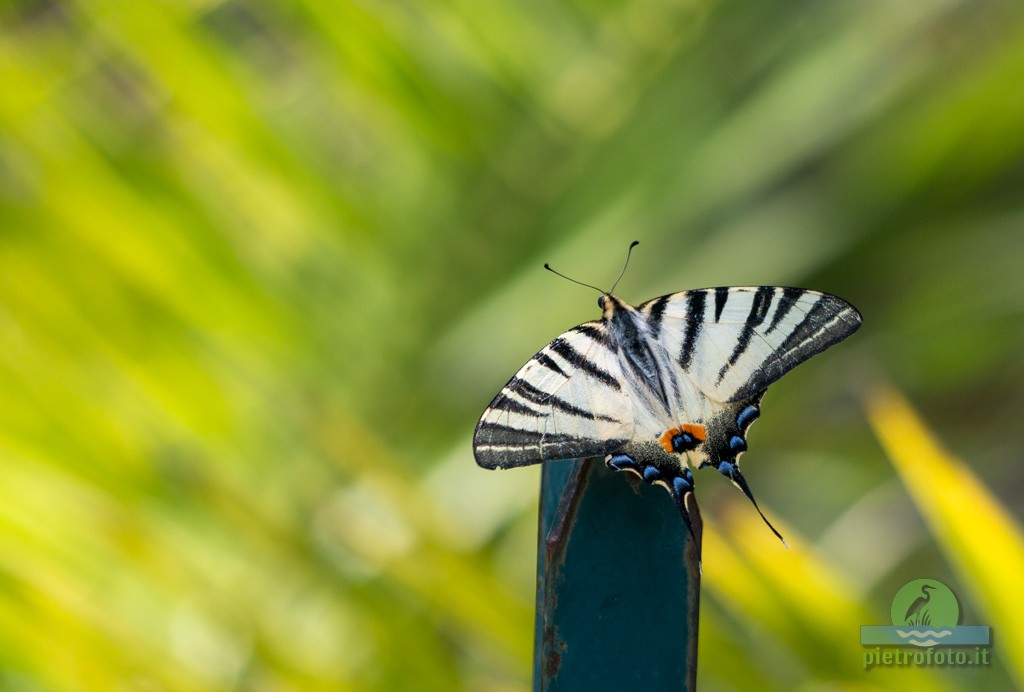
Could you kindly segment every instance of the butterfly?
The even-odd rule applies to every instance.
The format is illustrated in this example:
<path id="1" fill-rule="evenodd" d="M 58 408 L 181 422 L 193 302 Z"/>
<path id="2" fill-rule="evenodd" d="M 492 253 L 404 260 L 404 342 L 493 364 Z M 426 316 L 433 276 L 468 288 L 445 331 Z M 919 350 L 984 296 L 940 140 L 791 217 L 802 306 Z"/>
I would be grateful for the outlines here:
<path id="1" fill-rule="evenodd" d="M 747 449 L 747 430 L 760 415 L 765 389 L 799 364 L 850 336 L 863 322 L 855 307 L 835 296 L 801 288 L 767 286 L 702 288 L 665 295 L 633 307 L 613 294 L 617 281 L 608 292 L 600 291 L 601 319 L 578 325 L 555 338 L 528 361 L 497 394 L 481 416 L 474 433 L 473 448 L 477 465 L 492 470 L 544 462 L 604 456 L 608 468 L 632 473 L 668 490 L 692 538 L 693 530 L 686 503 L 694 491 L 693 470 L 711 466 L 731 481 L 749 500 L 777 537 L 786 542 L 761 511 L 740 469 L 739 459 Z"/>

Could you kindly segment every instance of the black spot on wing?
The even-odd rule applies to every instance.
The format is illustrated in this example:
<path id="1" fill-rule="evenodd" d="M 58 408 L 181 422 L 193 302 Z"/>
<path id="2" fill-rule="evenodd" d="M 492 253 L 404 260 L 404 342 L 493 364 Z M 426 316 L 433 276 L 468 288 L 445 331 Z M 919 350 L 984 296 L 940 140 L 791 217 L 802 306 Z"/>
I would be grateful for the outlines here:
<path id="1" fill-rule="evenodd" d="M 621 385 L 615 377 L 595 364 L 580 353 L 565 339 L 559 337 L 551 342 L 550 348 L 565 360 L 569 365 L 582 371 L 616 391 L 621 391 Z"/>
<path id="2" fill-rule="evenodd" d="M 686 297 L 687 306 L 686 321 L 682 345 L 678 359 L 679 366 L 685 369 L 689 368 L 692 361 L 696 342 L 705 319 L 707 293 L 701 290 L 689 292 Z"/>

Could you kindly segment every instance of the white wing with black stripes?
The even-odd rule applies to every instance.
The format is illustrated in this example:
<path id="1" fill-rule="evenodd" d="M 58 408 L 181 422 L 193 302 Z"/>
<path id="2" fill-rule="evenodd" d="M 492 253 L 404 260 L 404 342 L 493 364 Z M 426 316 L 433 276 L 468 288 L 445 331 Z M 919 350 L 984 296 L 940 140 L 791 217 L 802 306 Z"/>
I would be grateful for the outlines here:
<path id="1" fill-rule="evenodd" d="M 859 328 L 862 317 L 849 303 L 831 295 L 799 288 L 762 286 L 700 289 L 662 296 L 638 306 L 651 328 L 651 336 L 675 357 L 680 369 L 711 399 L 720 402 L 736 402 L 761 392 L 797 365 L 844 339 Z"/>
<path id="2" fill-rule="evenodd" d="M 722 287 L 687 291 L 659 297 L 634 308 L 607 292 L 597 301 L 604 312 L 601 320 L 580 325 L 550 342 L 511 379 L 483 413 L 474 437 L 474 453 L 479 466 L 500 469 L 553 460 L 605 456 L 609 468 L 633 473 L 668 490 L 692 534 L 685 500 L 694 490 L 692 470 L 711 466 L 727 477 L 757 506 L 739 467 L 739 457 L 747 450 L 746 430 L 760 414 L 760 402 L 766 388 L 792 368 L 849 336 L 860 327 L 861 317 L 854 307 L 835 296 L 803 289 L 779 287 Z"/>
<path id="3" fill-rule="evenodd" d="M 487 468 L 503 468 L 527 465 L 548 460 L 582 458 L 605 455 L 625 445 L 633 435 L 632 409 L 616 352 L 610 345 L 606 326 L 601 321 L 583 324 L 559 336 L 533 357 L 505 386 L 486 409 L 477 426 L 474 438 L 474 451 L 478 464 Z"/>

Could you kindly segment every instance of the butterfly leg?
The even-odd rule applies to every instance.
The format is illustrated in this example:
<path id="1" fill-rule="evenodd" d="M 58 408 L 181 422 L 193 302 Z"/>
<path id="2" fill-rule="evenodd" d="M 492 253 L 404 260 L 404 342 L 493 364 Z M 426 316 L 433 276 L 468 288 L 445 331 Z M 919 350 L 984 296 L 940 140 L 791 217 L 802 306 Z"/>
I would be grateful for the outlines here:
<path id="1" fill-rule="evenodd" d="M 716 470 L 731 480 L 735 486 L 741 490 L 744 494 L 752 503 L 765 523 L 788 549 L 788 545 L 783 537 L 768 520 L 760 509 L 750 490 L 750 489 L 736 462 L 726 460 L 722 460 L 715 465 Z M 743 446 L 745 449 L 745 443 L 742 439 L 733 437 L 733 442 L 737 439 L 743 442 Z"/>

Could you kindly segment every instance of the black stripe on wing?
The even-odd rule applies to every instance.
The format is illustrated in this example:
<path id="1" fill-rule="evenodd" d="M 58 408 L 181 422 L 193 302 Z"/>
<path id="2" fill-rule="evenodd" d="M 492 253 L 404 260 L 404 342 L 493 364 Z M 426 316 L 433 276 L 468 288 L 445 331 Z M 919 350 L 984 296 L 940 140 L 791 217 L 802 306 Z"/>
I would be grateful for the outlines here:
<path id="1" fill-rule="evenodd" d="M 781 298 L 767 330 L 765 334 L 770 333 L 777 328 L 782 319 L 786 317 L 799 298 L 807 292 L 803 289 L 789 287 L 785 287 Z"/>
<path id="2" fill-rule="evenodd" d="M 793 307 L 803 298 L 814 296 L 816 300 L 797 322 L 783 341 L 761 365 L 753 372 L 748 380 L 729 398 L 730 402 L 740 401 L 761 391 L 801 363 L 848 337 L 860 327 L 862 320 L 861 315 L 852 305 L 832 295 L 801 291 L 799 297 L 794 297 L 794 292 L 800 289 L 785 289 L 769 326 L 769 331 L 781 328 L 787 315 L 794 312 Z"/>
<path id="3" fill-rule="evenodd" d="M 729 287 L 718 287 L 714 289 L 715 293 L 715 322 L 720 321 L 722 313 L 728 301 L 731 290 Z"/>
<path id="4" fill-rule="evenodd" d="M 689 368 L 692 362 L 697 341 L 700 335 L 701 328 L 705 320 L 707 293 L 702 290 L 696 290 L 687 293 L 686 298 L 687 303 L 686 322 L 682 345 L 678 359 L 679 366 L 685 370 Z"/>
<path id="5" fill-rule="evenodd" d="M 647 318 L 648 326 L 650 330 L 650 338 L 657 339 L 660 334 L 662 321 L 665 309 L 672 296 L 671 294 L 662 296 L 644 304 L 642 308 Z"/>
<path id="6" fill-rule="evenodd" d="M 516 390 L 510 389 L 511 383 L 497 395 L 488 408 L 489 411 L 494 410 L 514 413 L 530 417 L 537 418 L 543 416 L 543 412 L 532 408 L 524 403 L 510 396 L 509 393 Z"/>
<path id="7" fill-rule="evenodd" d="M 550 348 L 565 360 L 571 366 L 581 370 L 600 382 L 617 391 L 621 391 L 621 384 L 615 377 L 595 364 L 585 356 L 578 351 L 567 341 L 563 337 L 558 337 L 549 344 Z M 580 326 L 575 331 L 582 330 Z M 602 343 L 600 340 L 595 343 Z"/>
<path id="8" fill-rule="evenodd" d="M 525 380 L 514 377 L 499 395 L 499 399 L 504 397 L 505 392 L 514 392 L 533 403 L 540 405 L 549 405 L 561 411 L 585 418 L 615 423 L 622 423 L 618 419 L 605 415 L 596 413 L 580 408 L 553 394 L 545 392 L 535 387 Z M 502 409 L 497 399 L 491 404 L 490 409 Z M 535 415 L 543 415 L 536 411 Z"/>
<path id="9" fill-rule="evenodd" d="M 474 452 L 478 465 L 487 468 L 504 468 L 528 465 L 544 461 L 602 456 L 623 448 L 632 432 L 632 409 L 626 405 L 622 384 L 616 374 L 616 349 L 604 323 L 595 321 L 580 325 L 559 336 L 538 353 L 509 381 L 484 412 L 474 434 Z"/>
<path id="10" fill-rule="evenodd" d="M 614 351 L 614 346 L 607 330 L 602 323 L 591 322 L 582 324 L 572 329 L 567 333 L 577 333 L 586 335 L 591 339 L 610 351 Z"/>
<path id="11" fill-rule="evenodd" d="M 500 468 L 526 465 L 538 461 L 560 459 L 572 459 L 607 454 L 619 449 L 628 441 L 624 439 L 612 439 L 602 440 L 575 436 L 567 434 L 527 430 L 492 422 L 481 422 L 477 428 L 474 447 L 477 452 L 478 462 L 484 455 L 489 467 Z M 524 462 L 521 452 L 523 448 L 535 448 L 540 450 L 542 458 Z"/>
<path id="12" fill-rule="evenodd" d="M 569 377 L 555 361 L 543 351 L 541 351 L 534 356 L 532 360 L 538 363 L 547 369 L 567 379 Z"/>
<path id="13" fill-rule="evenodd" d="M 753 298 L 750 311 L 738 338 L 737 343 L 729 358 L 719 371 L 716 384 L 721 383 L 728 370 L 737 363 L 739 359 L 746 351 L 755 333 L 756 328 L 762 324 L 770 307 L 775 290 L 773 287 L 762 286 L 757 289 Z"/>
<path id="14" fill-rule="evenodd" d="M 549 433 L 524 429 L 488 421 L 484 421 L 479 424 L 477 431 L 483 441 L 483 446 L 500 447 L 512 447 L 531 446 L 542 442 L 562 444 L 582 439 L 567 434 Z"/>

